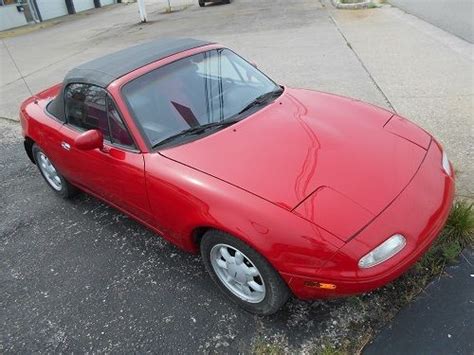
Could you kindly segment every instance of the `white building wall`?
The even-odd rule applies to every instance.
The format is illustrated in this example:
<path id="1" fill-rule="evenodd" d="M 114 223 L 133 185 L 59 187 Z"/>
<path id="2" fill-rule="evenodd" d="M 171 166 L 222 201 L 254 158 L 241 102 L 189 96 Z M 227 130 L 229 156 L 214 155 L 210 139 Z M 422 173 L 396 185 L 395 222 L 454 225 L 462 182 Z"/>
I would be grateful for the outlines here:
<path id="1" fill-rule="evenodd" d="M 27 23 L 23 12 L 18 12 L 16 5 L 6 5 L 0 7 L 0 31 L 16 27 L 28 24 Z"/>
<path id="2" fill-rule="evenodd" d="M 43 21 L 46 20 L 66 15 L 68 14 L 68 12 L 65 0 L 36 0 L 41 16 Z"/>
<path id="3" fill-rule="evenodd" d="M 110 5 L 115 3 L 115 0 L 100 0 L 101 6 L 105 6 Z"/>
<path id="4" fill-rule="evenodd" d="M 74 6 L 76 13 L 90 9 L 95 8 L 93 0 L 73 0 Z"/>

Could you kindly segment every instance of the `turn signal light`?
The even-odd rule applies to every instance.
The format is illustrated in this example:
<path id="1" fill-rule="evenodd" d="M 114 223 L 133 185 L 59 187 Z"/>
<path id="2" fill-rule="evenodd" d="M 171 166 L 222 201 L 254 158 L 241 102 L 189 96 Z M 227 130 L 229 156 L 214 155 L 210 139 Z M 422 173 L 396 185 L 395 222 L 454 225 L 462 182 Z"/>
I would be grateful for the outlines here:
<path id="1" fill-rule="evenodd" d="M 326 289 L 336 289 L 336 285 L 328 283 L 322 283 L 314 281 L 305 281 L 304 284 L 307 287 L 317 288 Z"/>

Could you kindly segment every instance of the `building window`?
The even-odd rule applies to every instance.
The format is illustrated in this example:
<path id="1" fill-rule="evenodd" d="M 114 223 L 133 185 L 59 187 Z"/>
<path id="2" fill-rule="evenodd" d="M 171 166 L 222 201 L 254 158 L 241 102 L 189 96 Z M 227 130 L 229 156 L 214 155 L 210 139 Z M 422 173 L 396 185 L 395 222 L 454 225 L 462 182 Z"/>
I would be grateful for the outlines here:
<path id="1" fill-rule="evenodd" d="M 24 2 L 20 0 L 0 0 L 0 6 L 9 5 L 14 5 L 21 4 Z"/>

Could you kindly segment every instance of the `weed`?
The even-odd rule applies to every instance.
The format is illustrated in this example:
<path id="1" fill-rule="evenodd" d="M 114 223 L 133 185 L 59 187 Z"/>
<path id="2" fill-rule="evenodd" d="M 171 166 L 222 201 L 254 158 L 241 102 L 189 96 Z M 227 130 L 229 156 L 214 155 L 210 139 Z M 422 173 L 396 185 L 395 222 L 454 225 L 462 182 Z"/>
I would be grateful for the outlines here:
<path id="1" fill-rule="evenodd" d="M 337 348 L 330 345 L 324 345 L 315 351 L 315 355 L 343 355 L 347 354 L 347 352 L 343 350 Z"/>
<path id="2" fill-rule="evenodd" d="M 455 203 L 448 218 L 446 226 L 444 230 L 447 239 L 459 242 L 459 243 L 462 248 L 474 245 L 474 212 L 473 208 L 474 204 L 460 200 Z"/>
<path id="3" fill-rule="evenodd" d="M 282 345 L 278 344 L 279 343 L 268 342 L 263 339 L 258 338 L 254 343 L 252 351 L 252 354 L 257 355 L 282 355 L 286 353 L 286 352 Z"/>
<path id="4" fill-rule="evenodd" d="M 463 248 L 468 247 L 472 247 L 474 243 L 474 215 L 473 204 L 460 200 L 455 203 L 451 211 L 446 224 L 440 236 L 430 249 L 416 266 L 416 270 L 427 272 L 431 276 L 441 273 L 446 264 L 450 264 L 456 261 Z"/>

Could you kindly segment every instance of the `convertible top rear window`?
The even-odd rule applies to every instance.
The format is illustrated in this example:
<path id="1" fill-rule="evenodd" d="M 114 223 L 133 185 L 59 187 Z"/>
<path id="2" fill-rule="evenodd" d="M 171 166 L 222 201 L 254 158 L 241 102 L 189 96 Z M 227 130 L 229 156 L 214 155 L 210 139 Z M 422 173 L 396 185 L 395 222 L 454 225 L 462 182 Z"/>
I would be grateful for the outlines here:
<path id="1" fill-rule="evenodd" d="M 54 104 L 54 100 L 51 100 L 46 106 L 46 108 L 45 108 L 48 114 L 49 114 L 60 121 L 64 122 L 66 121 L 64 115 L 58 115 L 57 112 L 55 112 L 53 108 Z"/>

